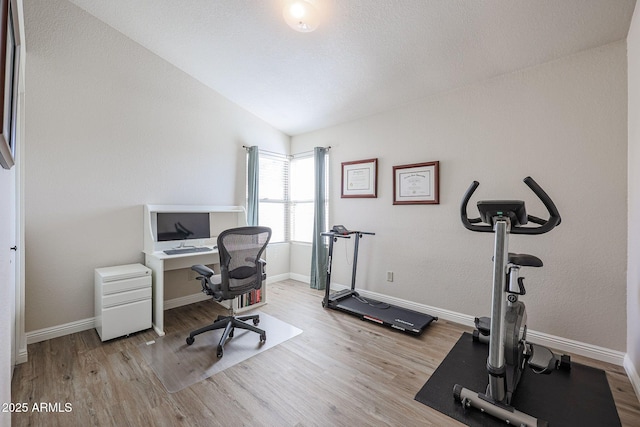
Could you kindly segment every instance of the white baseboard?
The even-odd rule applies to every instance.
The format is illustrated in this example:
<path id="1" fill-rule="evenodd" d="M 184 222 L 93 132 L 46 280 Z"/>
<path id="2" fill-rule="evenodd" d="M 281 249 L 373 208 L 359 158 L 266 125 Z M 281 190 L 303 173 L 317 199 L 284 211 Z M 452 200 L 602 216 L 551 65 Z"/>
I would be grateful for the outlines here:
<path id="1" fill-rule="evenodd" d="M 168 310 L 198 302 L 209 300 L 212 298 L 204 293 L 198 293 L 165 301 L 164 304 L 164 310 Z M 268 277 L 266 283 L 267 285 L 275 282 L 285 280 L 290 278 L 288 273 L 284 274 L 278 275 Z M 268 296 L 267 299 L 268 302 Z"/>
<path id="2" fill-rule="evenodd" d="M 294 273 L 290 273 L 289 276 L 290 279 L 302 282 L 309 284 L 310 282 L 310 276 L 307 276 L 299 274 Z"/>
<path id="3" fill-rule="evenodd" d="M 614 364 L 620 366 L 624 366 L 638 396 L 640 396 L 640 378 L 633 365 L 624 352 L 614 350 L 539 332 L 528 330 L 527 334 L 530 341 L 560 351 L 567 352 Z M 474 326 L 474 317 L 467 315 L 405 300 L 365 290 L 357 290 L 363 296 L 428 314 L 432 316 L 466 326 Z M 31 344 L 94 328 L 96 323 L 93 317 L 82 320 L 26 333 L 27 344 Z M 211 298 L 204 294 L 196 294 L 165 301 L 165 310 L 209 299 Z M 282 280 L 289 279 L 309 283 L 311 277 L 292 273 L 288 273 L 271 277 L 267 280 L 267 284 Z M 18 356 L 17 363 L 23 363 L 27 359 L 26 348 L 23 354 Z M 346 286 L 333 283 L 332 289 L 337 290 L 349 288 Z"/>
<path id="4" fill-rule="evenodd" d="M 27 344 L 32 344 L 47 340 L 52 339 L 79 332 L 95 328 L 95 318 L 88 318 L 82 320 L 33 331 L 26 333 Z M 164 308 L 166 310 L 210 299 L 212 297 L 200 293 L 165 301 Z M 16 363 L 23 363 L 27 361 L 27 352 L 25 348 L 24 352 L 21 351 L 17 358 Z"/>
<path id="5" fill-rule="evenodd" d="M 640 376 L 634 365 L 628 355 L 625 355 L 624 360 L 624 367 L 627 374 L 637 397 L 640 399 Z"/>
<path id="6" fill-rule="evenodd" d="M 583 356 L 620 366 L 624 364 L 625 353 L 618 351 L 565 338 L 551 335 L 535 331 L 527 330 L 527 336 L 528 340 L 534 343 L 551 348 L 560 352 L 566 352 Z"/>
<path id="7" fill-rule="evenodd" d="M 16 356 L 16 360 L 15 361 L 16 365 L 19 364 L 26 363 L 28 360 L 28 353 L 26 348 L 19 350 Z"/>
<path id="8" fill-rule="evenodd" d="M 164 301 L 164 310 L 172 309 L 186 305 L 208 300 L 212 299 L 212 297 L 203 293 L 199 293 L 186 296 Z"/>
<path id="9" fill-rule="evenodd" d="M 267 276 L 266 284 L 269 285 L 269 284 L 285 280 L 291 278 L 291 274 L 289 273 L 285 273 L 283 274 L 275 275 L 271 276 Z"/>
<path id="10" fill-rule="evenodd" d="M 557 351 L 571 353 L 614 364 L 620 366 L 624 366 L 625 353 L 618 351 L 561 337 L 551 335 L 531 330 L 527 330 L 527 339 L 532 342 L 544 346 L 549 347 Z M 432 316 L 466 326 L 474 326 L 474 316 L 459 313 L 409 301 L 365 290 L 358 289 L 358 293 L 364 297 L 374 299 L 401 307 L 428 314 Z M 345 289 L 349 287 L 339 284 L 331 284 L 332 290 Z"/>
<path id="11" fill-rule="evenodd" d="M 369 291 L 358 289 L 359 294 L 366 298 L 371 298 L 376 300 L 412 310 L 430 315 L 437 318 L 449 321 L 466 326 L 474 326 L 474 317 L 451 311 L 409 301 Z M 331 284 L 332 290 L 337 290 L 348 289 L 349 286 L 333 283 Z"/>
<path id="12" fill-rule="evenodd" d="M 81 320 L 51 327 L 29 332 L 26 332 L 27 344 L 31 344 L 79 332 L 91 329 L 95 327 L 95 318 L 89 318 Z"/>

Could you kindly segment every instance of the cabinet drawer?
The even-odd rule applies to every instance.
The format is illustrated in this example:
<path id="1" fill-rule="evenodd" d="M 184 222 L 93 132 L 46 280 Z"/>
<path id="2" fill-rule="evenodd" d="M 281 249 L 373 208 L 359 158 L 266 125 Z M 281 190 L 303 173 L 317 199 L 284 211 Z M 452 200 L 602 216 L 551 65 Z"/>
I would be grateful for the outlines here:
<path id="1" fill-rule="evenodd" d="M 122 336 L 135 332 L 150 328 L 151 326 L 151 299 L 146 300 L 104 309 L 102 312 L 101 326 L 98 331 L 102 340 L 103 341 Z"/>
<path id="2" fill-rule="evenodd" d="M 151 298 L 152 292 L 151 287 L 145 287 L 147 288 L 138 289 L 104 296 L 102 300 L 102 304 L 103 308 L 107 308 L 116 306 L 128 303 L 135 302 Z"/>
<path id="3" fill-rule="evenodd" d="M 108 295 L 120 292 L 133 290 L 147 287 L 151 287 L 151 276 L 148 275 L 144 276 L 110 282 L 106 282 L 102 284 L 102 295 Z"/>

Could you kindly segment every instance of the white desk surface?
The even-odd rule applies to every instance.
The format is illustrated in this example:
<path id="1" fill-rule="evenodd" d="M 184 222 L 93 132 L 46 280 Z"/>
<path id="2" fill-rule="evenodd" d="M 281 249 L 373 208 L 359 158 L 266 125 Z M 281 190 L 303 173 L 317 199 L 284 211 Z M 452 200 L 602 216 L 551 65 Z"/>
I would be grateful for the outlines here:
<path id="1" fill-rule="evenodd" d="M 216 247 L 208 246 L 204 246 L 212 250 L 209 251 L 197 252 L 187 252 L 176 254 L 171 255 L 167 254 L 163 251 L 144 251 L 145 254 L 155 257 L 155 258 L 163 260 L 190 257 L 201 255 L 205 255 L 218 254 L 217 245 Z"/>

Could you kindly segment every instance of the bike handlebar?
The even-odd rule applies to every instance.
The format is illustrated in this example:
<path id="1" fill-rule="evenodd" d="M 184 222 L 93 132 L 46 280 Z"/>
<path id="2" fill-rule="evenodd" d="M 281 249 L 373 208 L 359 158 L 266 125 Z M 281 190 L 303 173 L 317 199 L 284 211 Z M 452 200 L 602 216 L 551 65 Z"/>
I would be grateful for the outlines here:
<path id="1" fill-rule="evenodd" d="M 523 179 L 524 182 L 544 204 L 549 214 L 549 219 L 545 220 L 534 216 L 528 215 L 527 220 L 539 225 L 536 227 L 531 227 L 513 226 L 509 232 L 513 234 L 527 234 L 534 235 L 543 234 L 550 231 L 561 223 L 561 217 L 554 203 L 545 191 L 530 176 Z M 494 232 L 492 225 L 475 225 L 482 222 L 481 217 L 469 219 L 467 215 L 467 205 L 480 183 L 474 180 L 465 193 L 461 204 L 461 208 L 460 212 L 463 225 L 469 230 L 479 232 Z"/>

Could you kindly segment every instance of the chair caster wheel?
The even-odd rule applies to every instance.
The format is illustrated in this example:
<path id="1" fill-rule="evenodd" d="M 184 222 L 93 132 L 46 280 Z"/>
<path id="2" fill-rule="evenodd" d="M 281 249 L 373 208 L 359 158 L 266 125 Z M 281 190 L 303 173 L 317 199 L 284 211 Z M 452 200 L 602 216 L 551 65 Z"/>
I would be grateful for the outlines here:
<path id="1" fill-rule="evenodd" d="M 266 334 L 261 334 L 260 337 L 260 343 L 265 343 L 266 341 Z"/>
<path id="2" fill-rule="evenodd" d="M 229 338 L 233 338 L 234 334 L 234 329 L 232 329 L 229 334 L 228 337 Z"/>
<path id="3" fill-rule="evenodd" d="M 259 324 L 260 320 L 258 319 L 253 319 L 253 325 L 256 326 Z"/>
<path id="4" fill-rule="evenodd" d="M 186 338 L 186 341 L 187 345 L 192 345 L 194 342 L 195 341 L 194 337 L 192 337 L 190 336 Z"/>
<path id="5" fill-rule="evenodd" d="M 218 359 L 223 357 L 223 348 L 220 346 L 218 346 L 216 354 Z"/>

